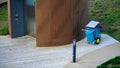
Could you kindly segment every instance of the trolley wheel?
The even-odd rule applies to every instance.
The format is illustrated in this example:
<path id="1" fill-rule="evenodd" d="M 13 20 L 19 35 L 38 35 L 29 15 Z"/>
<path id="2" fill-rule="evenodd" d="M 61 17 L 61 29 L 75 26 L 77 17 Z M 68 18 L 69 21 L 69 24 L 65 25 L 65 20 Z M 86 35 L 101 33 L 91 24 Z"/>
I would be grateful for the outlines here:
<path id="1" fill-rule="evenodd" d="M 101 40 L 101 38 L 97 38 L 95 41 L 96 44 L 99 44 Z"/>

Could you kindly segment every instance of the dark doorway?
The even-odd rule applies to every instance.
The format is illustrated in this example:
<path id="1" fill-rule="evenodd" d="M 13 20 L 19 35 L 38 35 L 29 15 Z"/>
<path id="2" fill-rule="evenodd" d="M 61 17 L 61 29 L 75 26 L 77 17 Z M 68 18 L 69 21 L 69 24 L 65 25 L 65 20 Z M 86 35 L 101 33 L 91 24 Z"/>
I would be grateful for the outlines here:
<path id="1" fill-rule="evenodd" d="M 25 10 L 26 22 L 26 26 L 27 34 L 34 37 L 36 36 L 36 30 L 35 17 L 35 13 L 34 0 L 26 0 L 25 3 Z"/>

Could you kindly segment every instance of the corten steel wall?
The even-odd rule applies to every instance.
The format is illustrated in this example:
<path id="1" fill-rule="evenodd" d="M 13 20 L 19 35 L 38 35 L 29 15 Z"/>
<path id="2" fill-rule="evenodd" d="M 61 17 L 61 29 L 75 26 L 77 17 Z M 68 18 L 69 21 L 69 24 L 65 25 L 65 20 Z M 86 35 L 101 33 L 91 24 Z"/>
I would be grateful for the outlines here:
<path id="1" fill-rule="evenodd" d="M 55 46 L 60 45 L 67 44 L 71 43 L 73 39 L 75 39 L 79 40 L 83 38 L 84 36 L 84 32 L 81 31 L 82 28 L 84 28 L 88 21 L 88 13 L 87 0 L 36 0 L 35 10 L 36 20 L 36 33 L 37 31 L 36 36 L 37 46 Z"/>

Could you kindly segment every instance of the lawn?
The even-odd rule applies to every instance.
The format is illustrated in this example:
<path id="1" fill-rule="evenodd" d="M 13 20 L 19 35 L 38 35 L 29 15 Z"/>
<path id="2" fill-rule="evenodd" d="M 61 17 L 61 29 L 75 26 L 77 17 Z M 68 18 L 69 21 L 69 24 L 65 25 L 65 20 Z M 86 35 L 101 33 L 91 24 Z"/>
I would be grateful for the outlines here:
<path id="1" fill-rule="evenodd" d="M 0 35 L 7 35 L 8 33 L 8 12 L 7 5 L 6 5 L 2 7 L 0 7 Z"/>
<path id="2" fill-rule="evenodd" d="M 106 30 L 102 32 L 105 33 L 107 33 L 108 34 L 114 38 L 120 41 L 120 0 L 95 0 L 95 4 L 94 4 L 93 8 L 90 8 L 89 17 L 91 20 L 96 20 L 104 24 L 105 25 L 107 26 L 105 27 L 109 27 L 107 29 L 105 28 L 104 27 L 102 28 Z"/>
<path id="3" fill-rule="evenodd" d="M 119 56 L 117 57 L 116 57 L 104 63 L 97 67 L 98 68 L 120 68 L 120 56 Z"/>
<path id="4" fill-rule="evenodd" d="M 0 35 L 7 35 L 8 33 L 8 24 L 6 22 L 4 25 L 3 23 L 0 29 Z"/>
<path id="5" fill-rule="evenodd" d="M 8 12 L 7 5 L 6 5 L 0 8 L 0 21 L 4 21 L 8 20 Z"/>

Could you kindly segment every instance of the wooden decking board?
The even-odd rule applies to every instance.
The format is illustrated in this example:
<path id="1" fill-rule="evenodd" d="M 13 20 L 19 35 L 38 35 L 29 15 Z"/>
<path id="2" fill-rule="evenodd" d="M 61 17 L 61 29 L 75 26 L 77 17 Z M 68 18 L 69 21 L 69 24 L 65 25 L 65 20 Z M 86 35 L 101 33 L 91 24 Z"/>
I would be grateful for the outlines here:
<path id="1" fill-rule="evenodd" d="M 63 68 L 64 66 L 65 65 L 71 61 L 72 61 L 72 44 L 65 45 L 61 46 L 51 47 L 36 47 L 36 41 L 35 41 L 36 39 L 32 37 L 28 36 L 21 37 L 14 39 L 12 39 L 8 36 L 0 36 L 0 68 Z M 104 47 L 110 44 L 118 42 L 119 41 L 114 40 L 114 39 L 107 35 L 102 35 L 103 40 L 102 41 L 100 45 L 94 46 L 86 43 L 86 40 L 84 39 L 78 42 L 77 43 L 77 57 L 79 57 L 91 51 L 93 51 L 100 48 Z"/>

